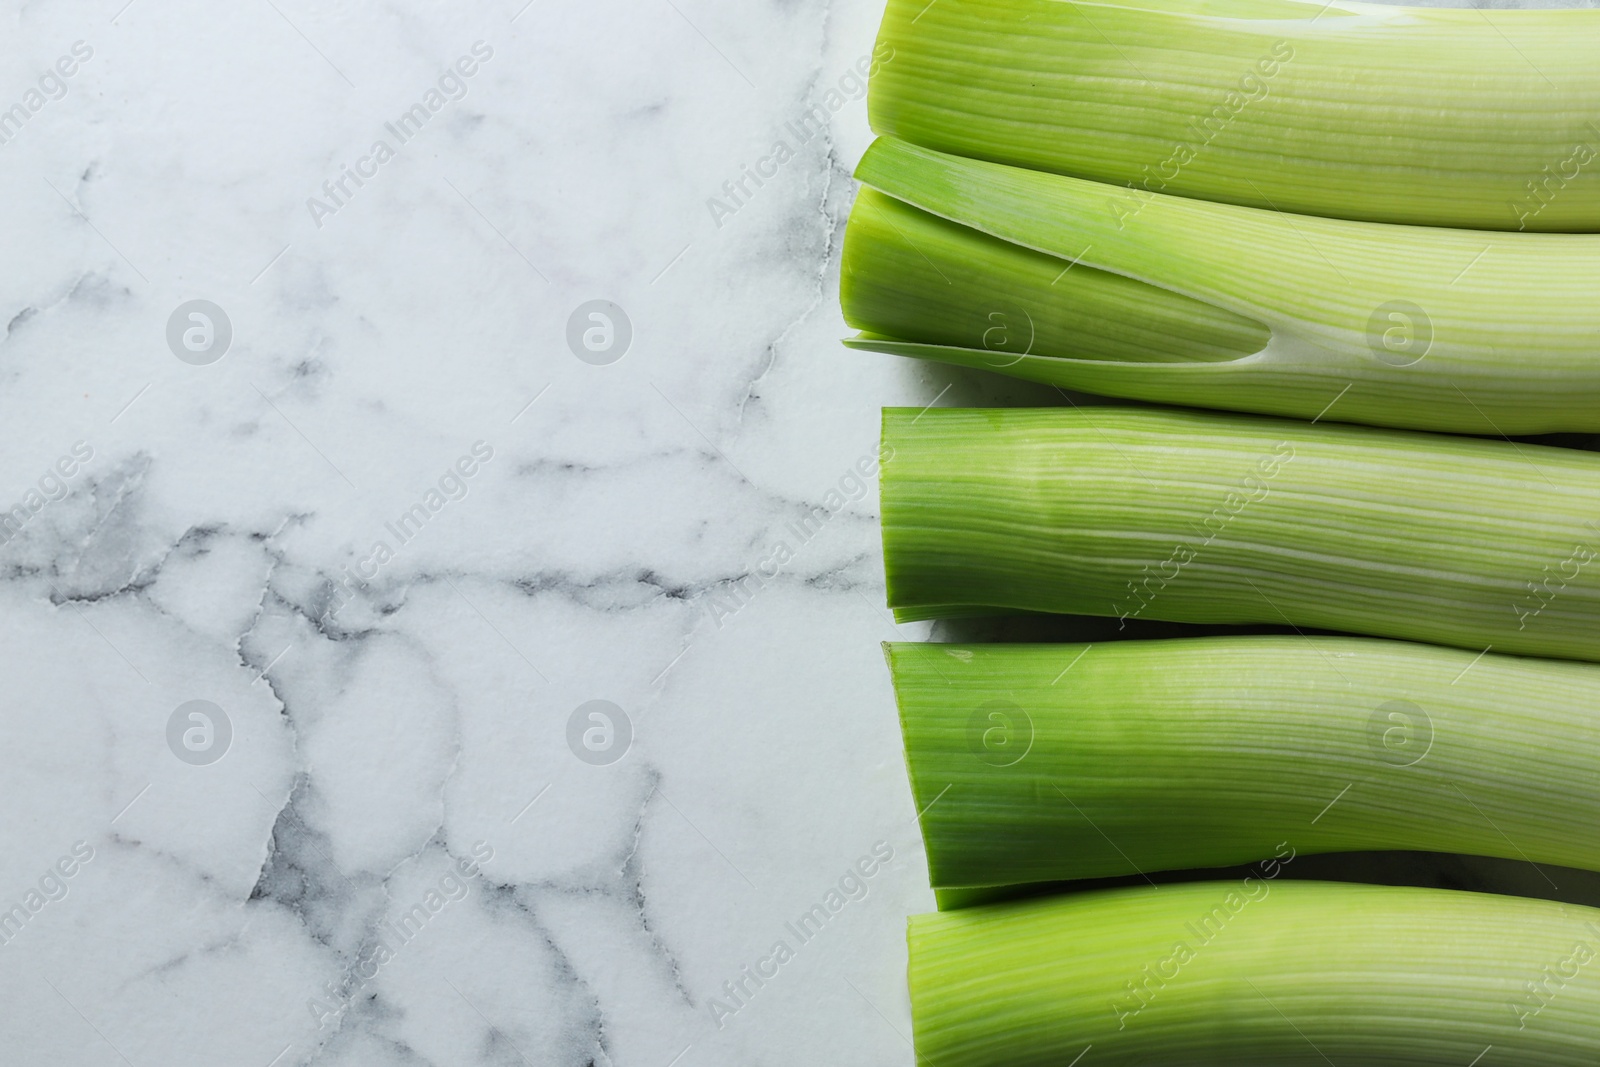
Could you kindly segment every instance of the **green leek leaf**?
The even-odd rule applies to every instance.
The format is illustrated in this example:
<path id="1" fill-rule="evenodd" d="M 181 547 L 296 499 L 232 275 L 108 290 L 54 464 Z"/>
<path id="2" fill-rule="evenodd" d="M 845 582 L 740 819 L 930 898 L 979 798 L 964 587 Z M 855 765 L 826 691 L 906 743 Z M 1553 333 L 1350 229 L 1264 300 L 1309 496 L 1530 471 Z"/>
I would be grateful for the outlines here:
<path id="1" fill-rule="evenodd" d="M 841 286 L 843 314 L 863 335 L 846 344 L 964 365 L 1114 396 L 1273 414 L 1489 435 L 1600 429 L 1600 236 L 1498 233 L 1348 222 L 1147 193 L 1136 214 L 1119 213 L 1120 190 L 1098 183 L 951 156 L 892 139 L 879 139 L 863 158 L 856 176 L 866 184 L 847 228 Z"/>

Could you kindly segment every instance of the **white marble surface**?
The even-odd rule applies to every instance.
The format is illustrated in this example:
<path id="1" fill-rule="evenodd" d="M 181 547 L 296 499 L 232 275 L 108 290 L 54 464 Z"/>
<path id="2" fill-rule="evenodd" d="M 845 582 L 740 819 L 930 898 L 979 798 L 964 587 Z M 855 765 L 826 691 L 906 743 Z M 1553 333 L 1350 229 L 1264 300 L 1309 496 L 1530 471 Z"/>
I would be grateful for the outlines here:
<path id="1" fill-rule="evenodd" d="M 510 0 L 502 4 L 377 4 L 331 0 L 46 0 L 8 6 L 0 42 L 0 111 L 21 104 L 0 154 L 10 236 L 0 275 L 0 509 L 21 503 L 22 529 L 0 547 L 0 648 L 6 665 L 0 798 L 0 1063 L 31 1065 L 735 1065 L 909 1063 L 903 916 L 931 907 L 879 641 L 925 635 L 885 613 L 872 488 L 851 473 L 874 455 L 879 405 L 1048 400 L 1032 386 L 842 350 L 836 292 L 839 239 L 867 126 L 851 68 L 871 49 L 877 0 Z M 620 361 L 593 366 L 568 349 L 568 316 L 596 298 L 625 308 L 634 336 Z M 198 298 L 222 308 L 233 334 L 223 358 L 200 366 L 177 358 L 166 336 L 175 309 Z M 622 708 L 634 736 L 620 760 L 593 766 L 568 746 L 568 718 L 593 699 Z M 875 848 L 889 853 L 811 940 L 787 928 Z M 220 707 L 232 730 L 188 749 L 169 743 L 169 719 L 197 699 Z M 794 155 L 729 215 L 706 205 L 782 139 Z M 723 991 L 782 941 L 793 951 L 741 1006 Z M 405 142 L 386 127 L 438 89 L 437 111 Z M 403 545 L 388 526 L 420 502 L 427 521 Z M 820 104 L 827 127 L 802 143 L 789 126 Z M 830 516 L 803 544 L 791 526 L 818 505 Z M 471 78 L 439 78 L 478 45 Z M 346 165 L 370 176 L 330 196 Z M 371 581 L 334 596 L 354 568 Z"/>
<path id="2" fill-rule="evenodd" d="M 898 634 L 884 611 L 873 489 L 850 500 L 850 468 L 875 452 L 878 405 L 1027 392 L 840 348 L 835 269 L 852 165 L 868 136 L 849 70 L 871 47 L 878 4 L 712 0 L 514 0 L 501 4 L 153 0 L 8 5 L 0 105 L 41 103 L 0 148 L 0 185 L 9 207 L 0 353 L 0 508 L 23 502 L 27 523 L 0 551 L 0 647 L 6 662 L 0 908 L 23 907 L 0 951 L 0 1063 L 70 1065 L 669 1064 L 910 1063 L 902 920 L 931 907 L 879 642 Z M 718 227 L 705 203 L 844 79 L 830 123 Z M 620 362 L 590 366 L 567 348 L 568 315 L 597 297 L 624 307 L 635 336 Z M 609 766 L 582 763 L 567 745 L 568 716 L 588 700 L 614 701 L 632 721 L 632 747 Z M 190 299 L 212 300 L 232 324 L 221 360 L 193 366 L 168 350 L 168 317 Z M 221 707 L 233 731 L 221 760 L 195 766 L 168 747 L 168 718 L 192 699 Z M 878 843 L 894 854 L 806 945 L 784 930 Z M 387 529 L 479 442 L 493 454 L 404 546 Z M 387 129 L 475 45 L 492 53 L 407 143 Z M 716 1021 L 712 998 L 784 939 L 795 951 L 742 1008 Z M 788 525 L 831 498 L 838 512 L 803 546 Z M 442 887 L 416 934 L 403 943 L 390 926 Z M 787 538 L 794 557 L 760 586 L 745 579 Z M 348 164 L 373 175 L 335 201 L 321 190 Z M 329 593 L 356 566 L 374 577 L 334 612 Z M 93 53 L 59 82 L 46 75 L 75 45 Z M 93 455 L 58 482 L 48 472 L 76 446 Z M 380 138 L 394 157 L 363 164 Z M 395 551 L 373 575 L 377 540 Z"/>

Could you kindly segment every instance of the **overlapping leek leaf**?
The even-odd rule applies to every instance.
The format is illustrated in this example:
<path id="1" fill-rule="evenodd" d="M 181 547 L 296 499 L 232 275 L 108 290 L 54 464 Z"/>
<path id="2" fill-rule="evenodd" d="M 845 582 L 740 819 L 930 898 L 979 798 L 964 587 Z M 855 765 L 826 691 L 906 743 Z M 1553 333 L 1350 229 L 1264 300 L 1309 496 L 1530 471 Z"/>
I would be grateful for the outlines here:
<path id="1" fill-rule="evenodd" d="M 1010 609 L 1209 623 L 1284 623 L 1511 653 L 1598 660 L 1600 649 L 1600 456 L 1569 449 L 1253 417 L 1129 409 L 934 409 L 885 409 L 881 512 L 889 604 L 902 621 Z"/>
<path id="2" fill-rule="evenodd" d="M 1395 849 L 1473 854 L 1600 871 L 1600 813 L 1600 667 L 1369 639 L 1260 636 L 1113 642 L 1093 645 L 888 644 L 914 798 L 921 820 L 931 884 L 937 889 L 1083 879 L 1231 865 L 1294 854 Z"/>
<path id="3" fill-rule="evenodd" d="M 908 932 L 911 1012 L 918 1063 L 931 1067 L 1063 1067 L 1078 1062 L 1106 1067 L 1469 1067 L 1592 1067 L 1600 1056 L 1600 909 L 1450 890 L 1285 881 L 1253 876 L 1247 879 L 1094 892 L 911 917 Z"/>
<path id="4" fill-rule="evenodd" d="M 1466 10 L 1287 0 L 889 0 L 875 55 L 888 57 L 870 83 L 869 116 L 874 130 L 945 151 L 1157 192 L 1333 217 L 1460 227 L 1561 231 L 1600 231 L 1600 64 L 1595 63 L 1600 13 L 1593 10 Z"/>
<path id="5" fill-rule="evenodd" d="M 847 229 L 841 290 L 845 319 L 863 335 L 846 342 L 854 347 L 934 359 L 1108 395 L 1299 417 L 1492 435 L 1600 429 L 1600 235 L 1509 234 L 1348 222 L 1159 195 L 1146 196 L 1135 214 L 1121 213 L 1118 190 L 1097 183 L 946 155 L 892 139 L 879 139 L 856 172 L 865 186 Z"/>
<path id="6" fill-rule="evenodd" d="M 845 235 L 841 297 L 846 322 L 892 344 L 845 342 L 860 347 L 898 351 L 901 341 L 917 343 L 911 354 L 922 354 L 924 345 L 972 350 L 973 365 L 1014 374 L 1027 356 L 1138 363 L 1232 360 L 1251 355 L 1267 345 L 1271 330 L 1256 321 L 1187 296 L 1082 264 L 1071 263 L 951 222 L 866 187 L 860 190 Z M 1067 359 L 1032 360 L 1022 371 Z"/>

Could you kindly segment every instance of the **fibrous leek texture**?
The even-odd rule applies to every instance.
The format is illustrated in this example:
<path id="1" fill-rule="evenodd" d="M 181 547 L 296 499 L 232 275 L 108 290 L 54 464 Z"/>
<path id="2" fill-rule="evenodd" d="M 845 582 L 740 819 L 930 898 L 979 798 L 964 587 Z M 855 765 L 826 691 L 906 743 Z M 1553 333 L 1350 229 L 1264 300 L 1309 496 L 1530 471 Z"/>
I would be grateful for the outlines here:
<path id="1" fill-rule="evenodd" d="M 1475 854 L 1600 871 L 1600 746 L 1600 667 L 1360 638 L 1253 636 L 1067 645 L 889 644 L 886 649 L 899 706 L 909 772 L 922 827 L 931 884 L 940 889 L 1079 879 L 1231 865 L 1294 853 L 1397 849 Z"/>
<path id="2" fill-rule="evenodd" d="M 1589 10 L 1476 10 L 1283 0 L 889 0 L 875 54 L 889 56 L 870 83 L 869 117 L 874 130 L 954 153 L 1115 184 L 1106 197 L 1134 206 L 1139 195 L 1160 192 L 1306 214 L 1453 227 L 1586 232 L 1600 230 L 1600 134 L 1593 102 L 1600 97 L 1600 12 Z"/>
<path id="3" fill-rule="evenodd" d="M 1132 214 L 1119 210 L 1119 191 L 1094 182 L 966 159 L 884 137 L 869 148 L 856 173 L 864 185 L 847 228 L 841 282 L 843 315 L 861 334 L 850 346 L 942 361 L 1112 396 L 1296 417 L 1489 435 L 1600 429 L 1600 235 L 1507 234 L 1341 221 L 1150 193 Z"/>
<path id="4" fill-rule="evenodd" d="M 881 513 L 889 604 L 901 621 L 1017 610 L 1206 623 L 1290 624 L 1521 654 L 1600 660 L 1600 457 L 1576 450 L 1416 433 L 1176 411 L 1118 409 L 890 409 L 884 411 Z"/>
<path id="5" fill-rule="evenodd" d="M 1600 1049 L 1600 910 L 1535 900 L 1447 890 L 1270 880 L 1266 875 L 1239 880 L 1096 892 L 911 917 L 908 930 L 910 999 L 917 1058 L 925 1067 L 1066 1067 L 1081 1055 L 1083 1067 L 1328 1067 L 1593 1067 Z"/>

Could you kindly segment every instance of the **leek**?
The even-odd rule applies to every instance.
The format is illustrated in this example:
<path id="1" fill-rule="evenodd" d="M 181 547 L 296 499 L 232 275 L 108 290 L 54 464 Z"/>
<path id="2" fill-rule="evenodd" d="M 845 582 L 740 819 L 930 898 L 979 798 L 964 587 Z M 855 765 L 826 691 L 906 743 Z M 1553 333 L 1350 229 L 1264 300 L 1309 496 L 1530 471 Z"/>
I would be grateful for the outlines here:
<path id="1" fill-rule="evenodd" d="M 1600 841 L 1574 829 L 1600 825 L 1600 667 L 1369 639 L 1261 636 L 1113 642 L 1094 645 L 888 644 L 914 798 L 921 820 L 931 886 L 942 889 L 1145 874 L 1153 871 L 1229 866 L 1272 856 L 1286 846 L 1301 854 L 1370 850 L 1412 850 L 1472 854 L 1600 871 Z"/>
<path id="2" fill-rule="evenodd" d="M 891 139 L 879 139 L 856 171 L 863 188 L 847 228 L 841 282 L 843 315 L 862 335 L 845 343 L 854 347 L 932 359 L 1112 396 L 1298 417 L 1491 435 L 1600 430 L 1600 236 L 1488 233 L 1331 220 L 1148 194 L 1135 215 L 1117 214 L 1115 189 L 1096 183 L 951 156 Z"/>
<path id="3" fill-rule="evenodd" d="M 958 154 L 1113 183 L 1124 204 L 1156 192 L 1325 216 L 1457 227 L 1586 232 L 1600 230 L 1600 177 L 1597 173 L 1600 13 L 1592 10 L 1467 10 L 1296 0 L 1105 0 L 889 0 L 875 54 L 888 56 L 870 83 L 869 116 L 873 130 Z"/>
<path id="4" fill-rule="evenodd" d="M 1093 267 L 1072 264 L 949 221 L 864 186 L 859 192 L 844 237 L 841 306 L 848 324 L 892 345 L 846 341 L 857 347 L 898 351 L 908 342 L 916 346 L 909 354 L 945 359 L 927 345 L 970 350 L 980 368 L 1022 374 L 1072 360 L 1059 382 L 1071 385 L 1077 361 L 1151 363 L 1240 359 L 1267 346 L 1272 332 L 1261 323 L 1193 298 Z"/>
<path id="5" fill-rule="evenodd" d="M 1254 876 L 1241 880 L 1094 892 L 912 917 L 908 929 L 910 999 L 917 1058 L 926 1067 L 1067 1067 L 1082 1058 L 1083 1067 L 1199 1067 L 1203 1065 L 1439 1065 L 1443 1067 L 1593 1067 L 1600 1054 L 1600 909 L 1450 890 L 1281 881 Z"/>
<path id="6" fill-rule="evenodd" d="M 1600 526 L 1600 457 L 1576 450 L 1405 432 L 1176 411 L 1117 409 L 888 409 L 884 411 L 881 511 L 888 600 L 900 621 L 1000 611 L 1043 611 L 1201 623 L 1262 623 L 1323 628 L 1513 653 L 1600 660 Z"/>

